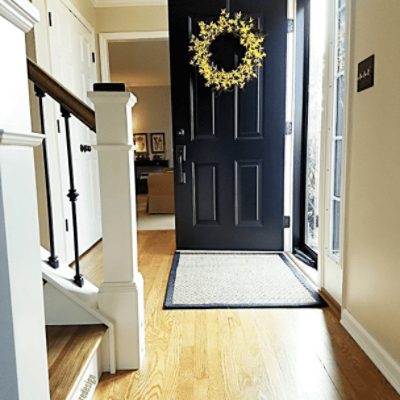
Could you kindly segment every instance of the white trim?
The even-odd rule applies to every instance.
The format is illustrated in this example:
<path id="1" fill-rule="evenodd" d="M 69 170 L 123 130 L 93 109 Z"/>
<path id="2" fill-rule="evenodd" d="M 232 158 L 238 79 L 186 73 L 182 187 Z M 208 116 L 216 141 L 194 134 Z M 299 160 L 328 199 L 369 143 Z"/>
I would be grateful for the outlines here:
<path id="1" fill-rule="evenodd" d="M 82 290 L 72 286 L 73 290 L 69 290 L 64 286 L 70 282 L 64 279 L 66 278 L 59 275 L 59 270 L 54 270 L 50 267 L 48 265 L 46 261 L 49 255 L 48 251 L 42 248 L 41 251 L 42 274 L 44 279 L 67 298 L 79 306 L 89 314 L 108 327 L 109 333 L 108 352 L 109 350 L 109 363 L 110 373 L 113 374 L 116 372 L 116 355 L 115 351 L 116 347 L 115 338 L 115 332 L 114 321 L 107 316 L 98 309 L 98 305 L 88 304 L 82 297 Z M 96 302 L 98 301 L 98 297 L 96 294 Z"/>
<path id="2" fill-rule="evenodd" d="M 167 7 L 168 5 L 167 0 L 126 0 L 120 1 L 100 0 L 90 0 L 95 8 L 99 8 L 120 7 L 142 7 L 163 6 Z"/>
<path id="3" fill-rule="evenodd" d="M 290 252 L 293 250 L 292 242 L 293 234 L 293 166 L 294 149 L 293 145 L 294 131 L 290 136 L 285 133 L 284 156 L 284 215 L 290 217 L 291 222 L 290 227 L 284 229 L 284 252 Z M 293 32 L 287 34 L 286 74 L 286 90 L 285 113 L 285 120 L 292 123 L 292 129 L 294 129 L 295 109 L 295 84 L 296 62 L 296 26 Z M 296 24 L 296 0 L 287 0 L 287 19 L 293 19 Z"/>
<path id="4" fill-rule="evenodd" d="M 344 136 L 342 140 L 342 165 L 341 188 L 340 244 L 341 254 L 339 258 L 329 254 L 329 249 L 331 237 L 329 231 L 329 227 L 331 223 L 331 212 L 330 195 L 332 188 L 331 175 L 332 161 L 332 138 L 335 119 L 333 105 L 335 94 L 335 54 L 336 48 L 335 44 L 336 38 L 336 8 L 337 0 L 329 0 L 329 24 L 327 62 L 329 69 L 326 85 L 326 89 L 328 94 L 328 99 L 324 107 L 326 111 L 325 121 L 325 125 L 322 131 L 321 146 L 321 160 L 320 169 L 321 173 L 320 188 L 320 230 L 319 269 L 321 286 L 325 288 L 329 294 L 333 296 L 339 304 L 343 304 L 343 288 L 336 288 L 340 295 L 338 299 L 326 285 L 326 275 L 325 271 L 327 262 L 337 265 L 337 272 L 342 274 L 345 249 L 345 224 L 347 179 L 348 173 L 347 169 L 349 126 L 350 115 L 349 110 L 349 101 L 352 88 L 353 90 L 351 71 L 351 32 L 352 0 L 346 0 L 346 56 L 344 75 L 345 75 L 344 116 Z M 342 276 L 339 281 L 342 282 Z"/>
<path id="5" fill-rule="evenodd" d="M 295 256 L 290 252 L 288 252 L 284 254 L 288 255 L 287 256 L 298 269 L 312 282 L 315 287 L 319 290 L 321 289 L 321 282 L 320 282 L 318 270 L 316 270 L 309 266 L 305 264 L 301 261 Z"/>
<path id="6" fill-rule="evenodd" d="M 348 332 L 376 366 L 399 394 L 400 394 L 400 365 L 367 331 L 351 314 L 348 310 L 344 309 L 342 312 L 341 324 Z"/>
<path id="7" fill-rule="evenodd" d="M 327 72 L 324 78 L 324 88 L 325 94 L 324 98 L 323 109 L 325 114 L 323 118 L 323 126 L 321 132 L 320 170 L 320 198 L 319 202 L 320 212 L 320 232 L 319 255 L 318 263 L 320 274 L 320 285 L 327 290 L 330 295 L 332 295 L 331 291 L 326 286 L 325 280 L 327 275 L 326 272 L 327 267 L 326 262 L 327 253 L 326 249 L 330 236 L 327 234 L 329 223 L 326 217 L 328 212 L 327 203 L 327 187 L 330 181 L 330 165 L 331 121 L 333 95 L 332 86 L 332 77 L 335 61 L 334 63 L 333 45 L 335 38 L 335 6 L 336 0 L 328 1 L 327 2 L 327 17 L 328 21 L 326 44 L 326 67 Z"/>
<path id="8" fill-rule="evenodd" d="M 35 147 L 40 145 L 45 137 L 41 134 L 31 133 L 16 133 L 6 132 L 0 129 L 0 146 L 4 145 L 17 146 Z"/>
<path id="9" fill-rule="evenodd" d="M 25 32 L 29 32 L 33 28 L 34 24 L 38 23 L 40 19 L 39 11 L 27 0 L 0 0 L 0 15 L 6 19 L 20 29 Z"/>
<path id="10" fill-rule="evenodd" d="M 99 33 L 99 43 L 101 75 L 101 82 L 110 82 L 109 50 L 108 46 L 110 42 L 119 42 L 142 41 L 167 41 L 169 38 L 169 31 L 139 31 L 135 32 L 126 32 L 104 33 Z"/>
<path id="11" fill-rule="evenodd" d="M 98 92 L 92 91 L 88 92 L 88 96 L 93 103 L 98 104 L 126 104 L 127 106 L 132 108 L 137 102 L 136 96 L 132 93 L 128 91 L 122 92 Z"/>
<path id="12" fill-rule="evenodd" d="M 340 225 L 341 223 L 340 241 L 341 257 L 340 261 L 342 272 L 345 268 L 344 261 L 346 258 L 346 247 L 347 235 L 346 224 L 348 187 L 350 172 L 350 164 L 349 160 L 350 156 L 349 148 L 349 144 L 351 113 L 349 108 L 350 104 L 351 94 L 354 89 L 353 78 L 351 71 L 352 41 L 352 37 L 351 32 L 352 24 L 351 22 L 353 14 L 353 0 L 346 0 L 346 51 L 345 55 L 346 59 L 345 72 L 345 92 L 344 105 L 345 109 L 344 128 L 344 136 L 342 140 L 342 154 L 341 199 L 341 216 Z M 343 280 L 342 285 L 342 304 L 345 304 L 345 283 Z"/>

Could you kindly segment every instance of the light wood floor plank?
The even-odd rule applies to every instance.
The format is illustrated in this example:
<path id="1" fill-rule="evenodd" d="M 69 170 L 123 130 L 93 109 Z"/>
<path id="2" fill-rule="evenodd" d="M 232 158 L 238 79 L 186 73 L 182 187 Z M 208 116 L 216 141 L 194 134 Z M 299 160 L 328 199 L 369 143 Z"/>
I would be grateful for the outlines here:
<path id="1" fill-rule="evenodd" d="M 145 282 L 146 332 L 146 359 L 144 368 L 137 372 L 121 372 L 113 376 L 108 374 L 103 375 L 96 392 L 95 400 L 287 400 L 392 400 L 400 398 L 368 358 L 345 331 L 333 313 L 328 309 L 171 310 L 163 310 L 163 303 L 175 244 L 173 231 L 139 232 L 139 267 Z M 86 270 L 96 279 L 95 284 L 101 284 L 101 244 L 83 259 Z"/>
<path id="2" fill-rule="evenodd" d="M 51 400 L 64 400 L 77 380 L 82 370 L 97 349 L 107 329 L 104 325 L 82 325 L 78 326 L 46 326 L 49 376 L 50 390 Z"/>

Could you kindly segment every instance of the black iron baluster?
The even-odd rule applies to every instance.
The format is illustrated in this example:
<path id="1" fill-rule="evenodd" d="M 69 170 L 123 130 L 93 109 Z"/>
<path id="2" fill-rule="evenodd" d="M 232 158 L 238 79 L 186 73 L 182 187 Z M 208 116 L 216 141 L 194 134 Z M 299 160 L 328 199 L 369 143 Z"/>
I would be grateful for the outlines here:
<path id="1" fill-rule="evenodd" d="M 34 87 L 35 93 L 38 98 L 39 102 L 40 121 L 41 127 L 41 131 L 45 137 L 42 142 L 43 156 L 43 160 L 45 177 L 46 195 L 47 205 L 48 221 L 50 249 L 50 255 L 47 261 L 49 265 L 55 269 L 59 267 L 59 262 L 58 258 L 55 253 L 54 235 L 53 216 L 51 194 L 51 189 L 50 184 L 48 162 L 46 138 L 46 129 L 44 115 L 43 98 L 47 95 L 40 88 L 35 85 Z"/>
<path id="2" fill-rule="evenodd" d="M 74 177 L 72 154 L 71 146 L 70 129 L 69 119 L 71 116 L 71 114 L 61 106 L 61 114 L 64 119 L 65 123 L 66 140 L 67 148 L 67 153 L 69 173 L 70 187 L 69 192 L 67 196 L 71 202 L 72 216 L 74 243 L 75 267 L 75 271 L 74 282 L 77 286 L 82 287 L 84 283 L 83 277 L 80 273 L 79 253 L 79 249 L 78 230 L 77 220 L 76 201 L 79 195 L 76 190 L 75 186 Z"/>

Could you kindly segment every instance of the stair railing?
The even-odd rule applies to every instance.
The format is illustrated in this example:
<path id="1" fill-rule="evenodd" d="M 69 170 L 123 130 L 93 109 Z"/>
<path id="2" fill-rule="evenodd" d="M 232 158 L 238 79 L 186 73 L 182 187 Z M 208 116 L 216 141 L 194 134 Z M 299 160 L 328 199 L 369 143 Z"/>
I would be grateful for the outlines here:
<path id="1" fill-rule="evenodd" d="M 41 129 L 43 135 L 46 136 L 46 129 L 43 100 L 47 94 L 60 105 L 60 109 L 61 115 L 64 120 L 65 129 L 69 179 L 69 190 L 67 196 L 71 204 L 73 231 L 74 253 L 74 265 L 75 269 L 74 282 L 77 286 L 82 287 L 84 283 L 83 276 L 80 271 L 79 233 L 76 203 L 79 195 L 75 187 L 74 170 L 71 142 L 70 121 L 71 116 L 75 117 L 94 132 L 96 132 L 95 115 L 94 111 L 34 62 L 28 58 L 27 61 L 29 79 L 33 82 L 35 94 L 38 98 Z M 43 159 L 48 220 L 50 255 L 47 261 L 50 266 L 54 268 L 58 268 L 59 262 L 55 247 L 53 216 L 53 211 L 51 197 L 51 189 L 49 173 L 47 146 L 45 137 L 42 143 L 43 149 Z M 91 147 L 82 143 L 80 151 L 90 151 Z"/>

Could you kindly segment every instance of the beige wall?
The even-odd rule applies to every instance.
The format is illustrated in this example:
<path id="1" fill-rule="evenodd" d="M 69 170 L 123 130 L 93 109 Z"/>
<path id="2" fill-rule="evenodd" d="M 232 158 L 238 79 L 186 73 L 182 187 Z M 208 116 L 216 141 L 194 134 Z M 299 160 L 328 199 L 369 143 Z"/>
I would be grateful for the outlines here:
<path id="1" fill-rule="evenodd" d="M 398 76 L 398 68 L 400 60 L 400 0 L 355 0 L 353 9 L 352 32 L 351 82 L 350 113 L 345 230 L 344 287 L 344 306 L 366 330 L 393 358 L 396 362 L 400 363 L 400 165 L 400 80 Z M 356 64 L 372 54 L 376 54 L 376 64 L 375 87 L 360 93 L 356 93 Z"/>
<path id="2" fill-rule="evenodd" d="M 171 111 L 170 86 L 164 86 L 162 87 L 147 87 L 131 88 L 131 91 L 134 93 L 138 100 L 137 104 L 133 107 L 133 127 L 134 133 L 138 133 L 165 132 L 166 150 L 166 158 L 172 161 L 172 126 Z M 148 139 L 149 153 L 151 150 L 150 139 L 150 135 L 148 135 Z"/>
<path id="3" fill-rule="evenodd" d="M 96 10 L 93 6 L 92 2 L 89 0 L 70 0 L 71 2 L 78 10 L 89 23 L 92 27 L 96 29 Z"/>
<path id="4" fill-rule="evenodd" d="M 147 31 L 168 30 L 168 9 L 164 6 L 152 6 L 150 7 L 128 7 L 100 8 L 96 9 L 97 27 L 97 32 L 119 32 L 142 31 Z"/>

